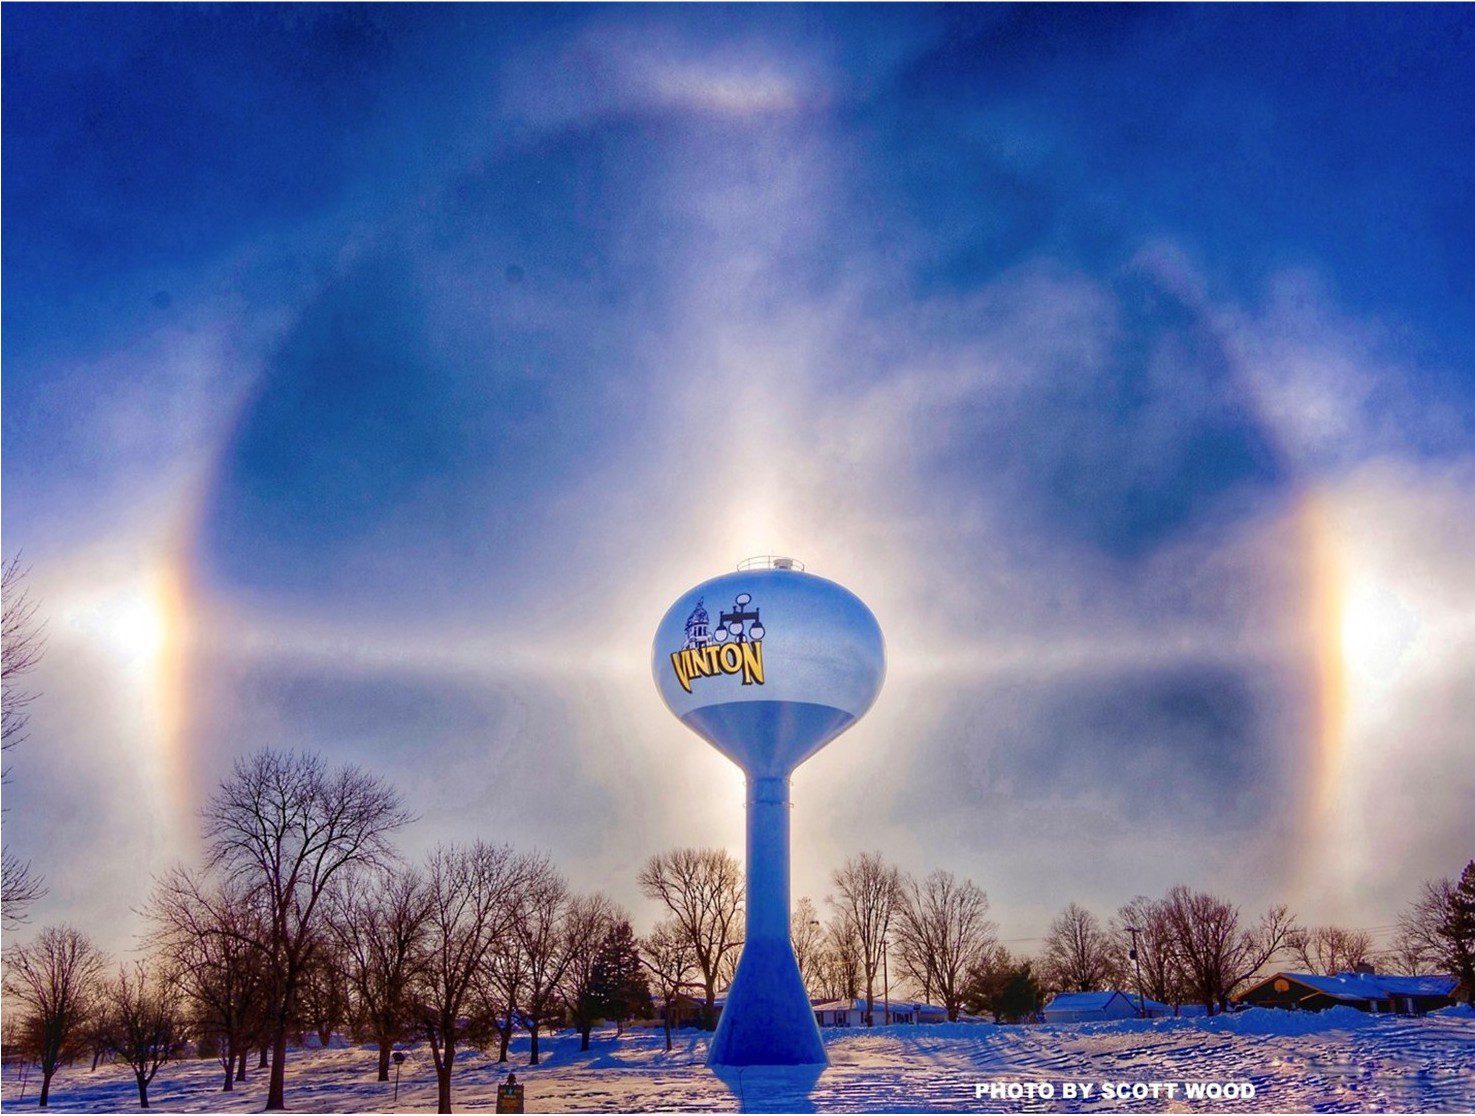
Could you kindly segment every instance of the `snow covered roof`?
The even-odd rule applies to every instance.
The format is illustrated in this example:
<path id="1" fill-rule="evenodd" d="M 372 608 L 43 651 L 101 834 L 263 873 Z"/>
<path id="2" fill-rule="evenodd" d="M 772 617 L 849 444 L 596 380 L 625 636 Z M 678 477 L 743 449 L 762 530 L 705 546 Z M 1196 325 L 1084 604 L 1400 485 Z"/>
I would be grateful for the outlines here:
<path id="1" fill-rule="evenodd" d="M 1046 1010 L 1067 1011 L 1090 1011 L 1103 1009 L 1115 998 L 1119 996 L 1126 998 L 1123 993 L 1113 990 L 1078 993 L 1058 993 L 1046 1006 Z"/>
<path id="2" fill-rule="evenodd" d="M 1366 975 L 1354 973 L 1341 973 L 1329 976 L 1303 973 L 1283 973 L 1284 977 L 1310 987 L 1331 997 L 1350 1000 L 1375 1000 L 1387 998 L 1388 992 Z"/>
<path id="3" fill-rule="evenodd" d="M 1369 978 L 1385 988 L 1392 994 L 1403 996 L 1450 996 L 1460 981 L 1455 975 L 1439 975 L 1409 976 L 1379 975 Z"/>
<path id="4" fill-rule="evenodd" d="M 1456 977 L 1444 975 L 1430 976 L 1403 976 L 1347 972 L 1326 976 L 1315 974 L 1284 972 L 1275 975 L 1303 984 L 1334 998 L 1348 1000 L 1380 1000 L 1395 996 L 1448 996 L 1459 982 Z"/>
<path id="5" fill-rule="evenodd" d="M 841 999 L 825 1001 L 811 1001 L 811 1007 L 817 1011 L 867 1011 L 867 1002 L 864 997 L 853 999 Z M 922 1002 L 891 999 L 889 1009 L 893 1014 L 899 1012 L 925 1012 L 946 1013 L 946 1008 Z M 885 1001 L 875 1001 L 871 1010 L 878 1013 L 888 1009 Z"/>

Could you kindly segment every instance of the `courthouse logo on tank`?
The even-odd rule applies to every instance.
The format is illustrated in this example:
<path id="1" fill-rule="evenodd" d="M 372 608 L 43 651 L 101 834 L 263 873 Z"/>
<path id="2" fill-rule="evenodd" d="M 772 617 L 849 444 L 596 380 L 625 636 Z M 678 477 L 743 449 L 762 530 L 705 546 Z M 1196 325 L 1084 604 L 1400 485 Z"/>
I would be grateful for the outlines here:
<path id="1" fill-rule="evenodd" d="M 743 685 L 764 684 L 762 642 L 765 632 L 757 607 L 752 606 L 750 593 L 738 593 L 731 611 L 719 610 L 718 627 L 710 629 L 710 617 L 701 598 L 685 623 L 685 642 L 682 649 L 671 654 L 672 665 L 678 680 L 685 691 L 691 692 L 694 678 L 724 675 L 741 675 Z"/>

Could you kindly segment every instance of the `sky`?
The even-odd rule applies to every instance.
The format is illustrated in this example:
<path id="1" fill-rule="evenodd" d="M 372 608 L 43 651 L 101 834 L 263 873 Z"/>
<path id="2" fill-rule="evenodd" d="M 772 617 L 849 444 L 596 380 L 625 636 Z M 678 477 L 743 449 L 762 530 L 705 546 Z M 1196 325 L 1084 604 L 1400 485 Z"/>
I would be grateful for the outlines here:
<path id="1" fill-rule="evenodd" d="M 887 636 L 889 679 L 872 713 L 794 776 L 794 891 L 823 902 L 830 870 L 851 853 L 878 849 L 911 873 L 944 867 L 985 887 L 1001 937 L 1027 952 L 1067 901 L 1102 913 L 1180 882 L 1225 894 L 1251 913 L 1288 901 L 1304 919 L 1388 931 L 1422 879 L 1455 874 L 1475 851 L 1475 206 L 1475 18 L 1468 7 L 74 6 L 6 4 L 3 14 L 3 552 L 23 555 L 47 630 L 31 729 L 5 789 L 4 841 L 50 884 L 30 923 L 76 922 L 113 950 L 131 948 L 151 875 L 199 855 L 197 809 L 236 757 L 264 747 L 307 749 L 381 773 L 420 818 L 400 838 L 407 856 L 476 836 L 548 851 L 579 890 L 605 889 L 646 929 L 657 913 L 634 885 L 641 861 L 672 845 L 742 846 L 742 776 L 664 711 L 649 674 L 650 636 L 676 595 L 752 554 L 791 554 L 868 602 Z"/>

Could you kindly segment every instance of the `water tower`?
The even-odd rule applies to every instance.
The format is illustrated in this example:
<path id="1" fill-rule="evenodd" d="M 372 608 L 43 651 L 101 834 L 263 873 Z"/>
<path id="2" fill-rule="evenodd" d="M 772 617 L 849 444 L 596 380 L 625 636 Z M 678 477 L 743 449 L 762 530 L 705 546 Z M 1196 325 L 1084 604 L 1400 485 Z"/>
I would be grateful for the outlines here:
<path id="1" fill-rule="evenodd" d="M 747 787 L 747 889 L 745 942 L 707 1060 L 713 1066 L 800 1065 L 826 1063 L 823 1046 L 792 947 L 789 923 L 789 780 L 794 769 L 858 720 L 874 702 L 884 677 L 884 641 L 876 618 L 859 599 L 838 584 L 808 573 L 793 559 L 767 557 L 743 562 L 737 571 L 702 583 L 681 596 L 660 621 L 654 644 L 653 669 L 661 696 L 674 714 L 745 771 Z"/>

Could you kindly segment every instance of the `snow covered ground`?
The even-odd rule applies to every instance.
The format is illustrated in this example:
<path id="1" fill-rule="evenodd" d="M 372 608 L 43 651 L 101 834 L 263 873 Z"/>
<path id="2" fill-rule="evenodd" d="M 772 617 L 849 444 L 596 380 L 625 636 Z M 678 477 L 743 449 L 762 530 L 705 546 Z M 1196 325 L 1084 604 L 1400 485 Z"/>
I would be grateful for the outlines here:
<path id="1" fill-rule="evenodd" d="M 1258 1010 L 1227 1017 L 1019 1027 L 959 1024 L 825 1032 L 832 1065 L 823 1073 L 752 1069 L 718 1078 L 704 1067 L 706 1037 L 686 1031 L 668 1056 L 657 1031 L 597 1034 L 592 1051 L 580 1053 L 576 1036 L 545 1040 L 545 1064 L 526 1068 L 526 1039 L 514 1045 L 512 1066 L 527 1089 L 528 1111 L 1065 1111 L 1110 1112 L 1185 1111 L 1475 1111 L 1475 1015 L 1459 1009 L 1421 1019 L 1369 1016 L 1343 1007 L 1318 1016 Z M 390 1088 L 375 1082 L 372 1050 L 347 1048 L 291 1052 L 288 1065 L 288 1102 L 298 1111 L 392 1111 Z M 231 1095 L 219 1092 L 219 1067 L 212 1061 L 166 1065 L 150 1090 L 153 1107 L 166 1111 L 260 1111 L 264 1101 L 264 1076 L 252 1067 L 247 1084 Z M 111 1065 L 90 1073 L 85 1066 L 63 1070 L 52 1085 L 54 1111 L 125 1111 L 138 1108 L 135 1089 L 127 1069 Z M 494 1111 L 494 1088 L 508 1068 L 474 1051 L 458 1060 L 453 1097 L 459 1111 Z M 434 1111 L 434 1077 L 427 1050 L 412 1048 L 403 1070 L 398 1110 Z M 1047 1101 L 976 1099 L 975 1085 L 989 1082 L 1053 1085 L 1057 1096 Z M 1182 1082 L 1251 1082 L 1254 1100 L 1189 1101 L 1184 1098 Z M 1103 1101 L 1101 1086 L 1137 1083 L 1178 1083 L 1176 1099 Z M 19 1108 L 19 1075 L 7 1067 L 2 1090 L 6 1109 Z M 1089 1101 L 1059 1096 L 1067 1082 L 1095 1085 Z M 25 1105 L 35 1103 L 35 1070 L 26 1087 Z"/>

